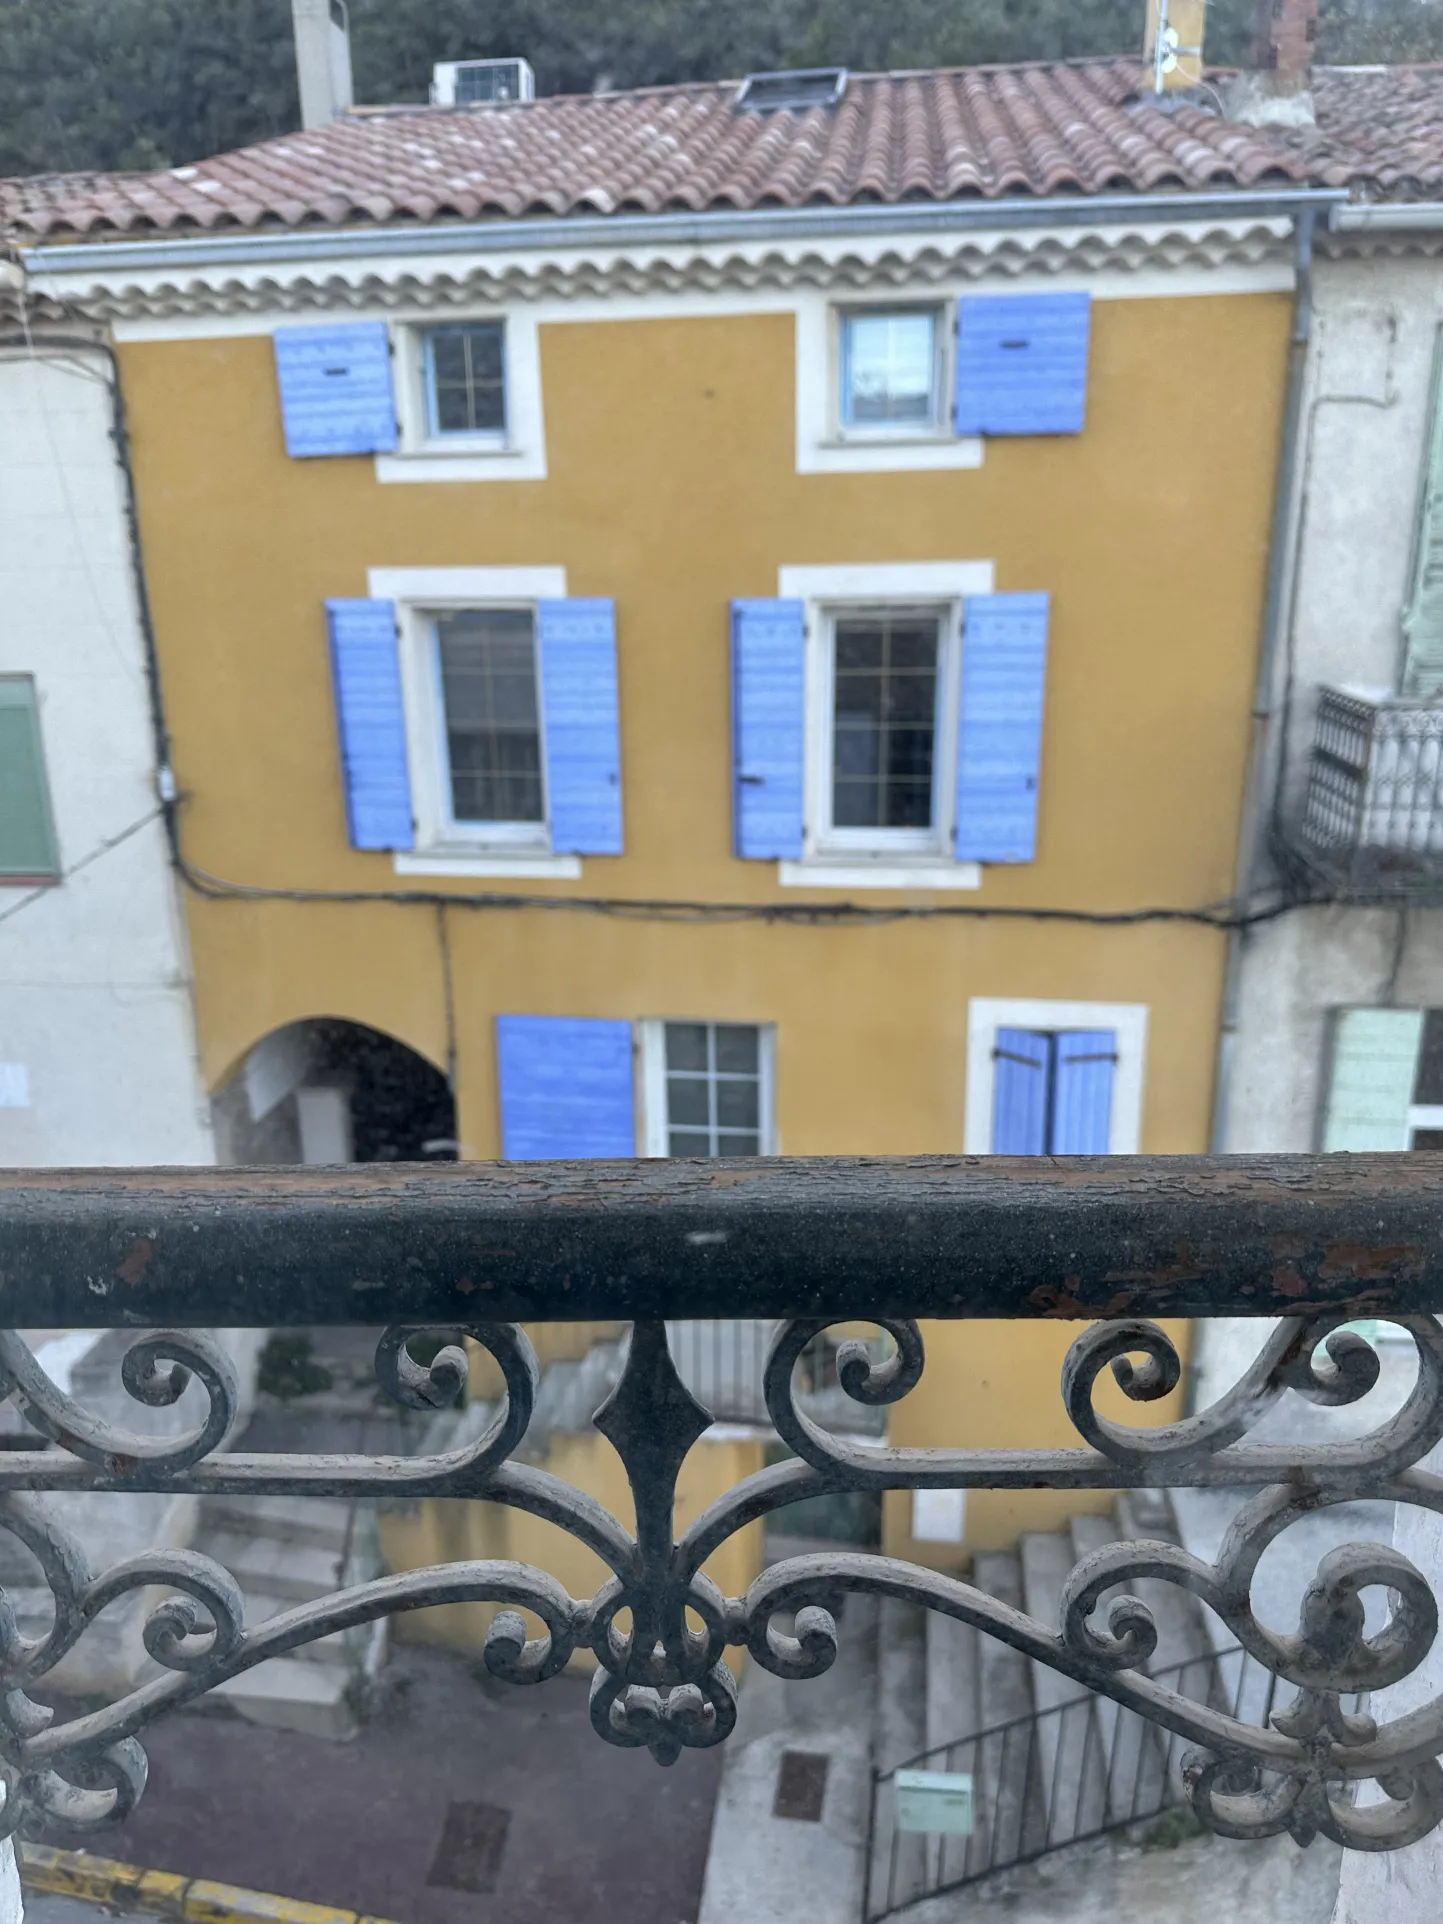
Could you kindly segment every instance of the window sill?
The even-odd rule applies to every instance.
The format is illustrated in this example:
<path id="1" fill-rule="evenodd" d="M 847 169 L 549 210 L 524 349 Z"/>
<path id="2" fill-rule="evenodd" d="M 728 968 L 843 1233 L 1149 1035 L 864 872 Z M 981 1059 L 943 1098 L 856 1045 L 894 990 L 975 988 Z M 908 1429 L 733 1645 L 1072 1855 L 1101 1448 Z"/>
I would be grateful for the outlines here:
<path id="1" fill-rule="evenodd" d="M 982 873 L 981 864 L 937 861 L 863 860 L 846 861 L 814 859 L 778 862 L 778 877 L 782 887 L 913 890 L 919 889 L 974 890 L 981 887 Z"/>
<path id="2" fill-rule="evenodd" d="M 949 433 L 914 436 L 864 435 L 820 438 L 809 442 L 798 441 L 798 472 L 903 472 L 921 470 L 970 470 L 984 466 L 984 443 L 982 437 L 960 437 Z"/>
<path id="3" fill-rule="evenodd" d="M 574 855 L 551 855 L 531 852 L 510 854 L 494 851 L 435 851 L 397 852 L 394 857 L 395 874 L 405 876 L 450 876 L 462 878 L 499 878 L 571 880 L 581 879 L 582 859 Z"/>
<path id="4" fill-rule="evenodd" d="M 391 454 L 378 454 L 375 458 L 376 479 L 382 483 L 512 480 L 546 478 L 544 450 L 539 447 L 472 443 L 452 447 L 429 443 Z"/>
<path id="5" fill-rule="evenodd" d="M 58 872 L 46 872 L 31 875 L 8 873 L 0 873 L 0 889 L 14 889 L 28 892 L 33 890 L 59 887 L 64 879 Z"/>

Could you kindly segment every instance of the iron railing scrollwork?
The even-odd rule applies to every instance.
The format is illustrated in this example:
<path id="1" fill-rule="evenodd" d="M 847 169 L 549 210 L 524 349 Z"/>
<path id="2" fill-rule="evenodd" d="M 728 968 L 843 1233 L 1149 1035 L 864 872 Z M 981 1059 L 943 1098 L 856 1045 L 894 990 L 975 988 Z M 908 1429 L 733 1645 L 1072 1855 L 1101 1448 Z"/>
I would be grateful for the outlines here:
<path id="1" fill-rule="evenodd" d="M 1094 1395 L 1105 1372 L 1137 1403 L 1162 1397 L 1180 1380 L 1179 1353 L 1158 1324 L 1132 1317 L 1085 1326 L 1068 1353 L 1061 1393 L 1080 1446 L 1042 1451 L 879 1448 L 824 1428 L 802 1408 L 794 1387 L 799 1360 L 831 1323 L 817 1316 L 779 1324 L 766 1362 L 762 1393 L 770 1421 L 794 1458 L 750 1475 L 677 1534 L 674 1513 L 678 1470 L 712 1417 L 680 1379 L 660 1320 L 634 1322 L 624 1370 L 595 1420 L 622 1458 L 635 1500 L 635 1532 L 545 1468 L 516 1459 L 535 1404 L 539 1367 L 522 1328 L 479 1320 L 461 1332 L 395 1325 L 379 1336 L 376 1376 L 393 1401 L 419 1411 L 448 1407 L 468 1374 L 462 1333 L 494 1358 L 506 1386 L 482 1435 L 454 1450 L 416 1457 L 286 1456 L 220 1449 L 238 1418 L 235 1374 L 223 1349 L 205 1334 L 164 1330 L 138 1336 L 123 1360 L 123 1385 L 142 1404 L 172 1404 L 194 1379 L 207 1397 L 205 1416 L 182 1436 L 136 1436 L 90 1416 L 48 1378 L 17 1333 L 0 1334 L 0 1388 L 50 1447 L 0 1452 L 0 1524 L 37 1559 L 54 1604 L 53 1624 L 31 1637 L 0 1599 L 0 1747 L 5 1829 L 87 1825 L 126 1814 L 145 1787 L 144 1728 L 229 1677 L 330 1633 L 433 1604 L 473 1600 L 499 1606 L 483 1648 L 488 1671 L 517 1685 L 542 1685 L 582 1649 L 596 1657 L 590 1720 L 605 1743 L 649 1751 L 663 1765 L 728 1738 L 738 1715 L 730 1648 L 786 1680 L 817 1678 L 837 1657 L 837 1600 L 852 1592 L 896 1598 L 953 1616 L 1120 1706 L 1186 1747 L 1186 1795 L 1204 1825 L 1231 1838 L 1326 1835 L 1351 1848 L 1388 1851 L 1423 1836 L 1443 1819 L 1443 1700 L 1383 1723 L 1343 1703 L 1413 1674 L 1435 1641 L 1439 1608 L 1426 1576 L 1390 1545 L 1348 1544 L 1325 1555 L 1291 1634 L 1264 1625 L 1251 1607 L 1253 1577 L 1265 1549 L 1302 1516 L 1363 1497 L 1443 1511 L 1443 1479 L 1419 1465 L 1443 1436 L 1443 1332 L 1432 1315 L 1399 1316 L 1417 1352 L 1417 1378 L 1402 1408 L 1362 1438 L 1293 1448 L 1248 1438 L 1289 1389 L 1322 1406 L 1357 1404 L 1379 1381 L 1373 1344 L 1330 1311 L 1276 1324 L 1238 1385 L 1199 1415 L 1150 1429 L 1126 1427 L 1101 1414 Z M 598 1554 L 612 1574 L 595 1596 L 574 1598 L 548 1572 L 511 1561 L 462 1562 L 375 1579 L 247 1627 L 240 1588 L 219 1564 L 188 1550 L 153 1550 L 95 1575 L 39 1493 L 119 1489 L 209 1494 L 468 1497 L 511 1506 L 554 1523 Z M 798 1556 L 765 1569 L 744 1595 L 725 1597 L 704 1571 L 708 1559 L 742 1527 L 798 1500 L 840 1492 L 956 1488 L 1105 1490 L 1162 1486 L 1251 1488 L 1212 1563 L 1162 1541 L 1117 1541 L 1084 1555 L 1065 1580 L 1057 1631 L 959 1579 L 855 1549 Z M 1150 1610 L 1117 1588 L 1146 1578 L 1178 1586 L 1211 1609 L 1241 1650 L 1289 1688 L 1288 1702 L 1259 1724 L 1145 1673 L 1158 1636 Z M 143 1632 L 156 1673 L 107 1706 L 60 1722 L 32 1694 L 111 1602 L 152 1587 L 164 1591 Z M 918 1386 L 926 1357 L 918 1323 L 885 1316 L 886 1355 L 858 1339 L 840 1343 L 835 1368 L 844 1394 L 867 1409 L 896 1404 Z M 1385 1621 L 1369 1630 L 1361 1597 L 1373 1586 L 1389 1594 Z M 429 1364 L 416 1361 L 412 1344 L 445 1336 Z"/>

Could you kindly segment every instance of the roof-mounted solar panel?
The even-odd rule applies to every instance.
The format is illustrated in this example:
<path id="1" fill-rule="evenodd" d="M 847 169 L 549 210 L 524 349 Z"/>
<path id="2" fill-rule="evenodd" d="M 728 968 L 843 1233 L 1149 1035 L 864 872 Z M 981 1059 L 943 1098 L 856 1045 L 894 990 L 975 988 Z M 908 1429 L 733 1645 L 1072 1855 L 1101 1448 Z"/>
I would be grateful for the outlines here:
<path id="1" fill-rule="evenodd" d="M 849 74 L 845 68 L 824 68 L 820 69 L 751 74 L 745 78 L 737 94 L 735 105 L 739 109 L 757 112 L 784 111 L 804 111 L 815 107 L 828 108 L 838 105 L 845 91 Z"/>

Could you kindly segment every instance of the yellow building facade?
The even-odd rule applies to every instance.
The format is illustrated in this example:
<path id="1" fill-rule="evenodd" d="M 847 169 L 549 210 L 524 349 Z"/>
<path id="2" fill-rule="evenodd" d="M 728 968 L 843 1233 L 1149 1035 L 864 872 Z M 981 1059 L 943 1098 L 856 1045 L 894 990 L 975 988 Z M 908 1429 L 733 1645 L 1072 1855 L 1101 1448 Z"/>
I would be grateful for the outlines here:
<path id="1" fill-rule="evenodd" d="M 1233 887 L 1293 299 L 1284 220 L 1239 204 L 1197 221 L 1097 211 L 1076 196 L 1051 229 L 923 231 L 906 203 L 882 210 L 861 239 L 774 242 L 643 233 L 536 236 L 511 255 L 474 227 L 443 252 L 424 220 L 360 261 L 292 232 L 284 263 L 174 237 L 151 269 L 107 269 L 102 246 L 76 274 L 142 289 L 115 327 L 176 783 L 205 1077 L 222 1092 L 268 1037 L 324 1017 L 394 1037 L 451 1078 L 460 1156 L 492 1159 L 530 1137 L 507 1126 L 507 1021 L 626 1025 L 636 1151 L 659 1154 L 725 1128 L 721 1031 L 743 1035 L 742 1122 L 762 1151 L 801 1155 L 987 1154 L 997 1147 L 1010 1037 L 1097 1037 L 1108 1083 L 1089 1148 L 1160 1154 L 1207 1148 L 1226 935 L 1200 921 L 1126 918 L 1220 902 Z M 605 608 L 614 666 L 620 853 L 560 847 L 553 829 L 561 776 L 514 832 L 467 835 L 458 800 L 464 755 L 500 754 L 503 647 L 546 648 L 547 608 Z M 1053 1389 L 1075 1323 L 932 1325 L 924 1382 L 890 1417 L 894 1443 L 1038 1445 L 1074 1442 Z M 989 699 L 968 650 L 990 609 L 1041 608 L 1029 847 L 969 859 L 967 771 L 989 739 L 968 721 Z M 737 625 L 756 607 L 797 610 L 796 844 L 787 853 L 745 853 L 749 774 Z M 410 846 L 358 846 L 355 773 L 335 611 L 383 607 L 412 794 Z M 996 353 L 1036 349 L 1061 301 L 1083 316 L 1077 423 L 1042 422 L 980 427 L 966 415 L 969 331 L 997 316 Z M 354 375 L 360 327 L 382 340 L 396 433 L 358 451 L 307 451 L 287 353 Z M 953 1541 L 916 1541 L 905 1502 L 887 1507 L 888 1548 L 947 1568 L 1102 1498 L 976 1493 Z M 678 1029 L 705 1040 L 709 1119 L 671 1111 Z M 453 1526 L 422 1517 L 405 1527 L 430 1555 Z M 470 736 L 458 721 L 464 690 L 487 711 Z"/>

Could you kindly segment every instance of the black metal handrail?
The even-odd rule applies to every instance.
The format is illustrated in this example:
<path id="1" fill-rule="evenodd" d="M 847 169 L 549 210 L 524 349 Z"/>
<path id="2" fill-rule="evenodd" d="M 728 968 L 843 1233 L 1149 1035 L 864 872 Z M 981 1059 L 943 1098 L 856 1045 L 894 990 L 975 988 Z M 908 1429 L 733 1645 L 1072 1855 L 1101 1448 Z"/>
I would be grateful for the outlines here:
<path id="1" fill-rule="evenodd" d="M 1358 1315 L 1443 1312 L 1443 1218 L 1431 1159 L 1382 1155 L 1339 1157 L 952 1157 L 378 1165 L 339 1168 L 0 1172 L 0 1286 L 16 1325 L 94 1327 L 197 1322 L 220 1327 L 435 1322 L 826 1316 L 830 1321 L 884 1316 L 1073 1319 L 1128 1316 L 1273 1316 L 1347 1309 Z"/>
<path id="2" fill-rule="evenodd" d="M 1176 1735 L 1090 1692 L 918 1752 L 886 1770 L 873 1769 L 866 1866 L 867 1924 L 904 1911 L 916 1903 L 1040 1859 L 1058 1850 L 1143 1824 L 1187 1803 L 1182 1767 L 1186 1745 Z M 1236 1644 L 1150 1671 L 1152 1679 L 1183 1697 L 1266 1729 L 1278 1701 L 1279 1679 Z M 971 1778 L 976 1826 L 970 1835 L 929 1835 L 897 1828 L 895 1796 L 898 1772 L 926 1771 Z M 1344 1701 L 1347 1711 L 1356 1713 L 1365 1699 L 1355 1693 Z"/>

